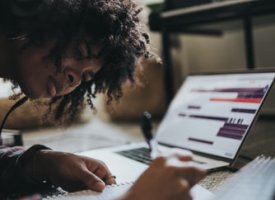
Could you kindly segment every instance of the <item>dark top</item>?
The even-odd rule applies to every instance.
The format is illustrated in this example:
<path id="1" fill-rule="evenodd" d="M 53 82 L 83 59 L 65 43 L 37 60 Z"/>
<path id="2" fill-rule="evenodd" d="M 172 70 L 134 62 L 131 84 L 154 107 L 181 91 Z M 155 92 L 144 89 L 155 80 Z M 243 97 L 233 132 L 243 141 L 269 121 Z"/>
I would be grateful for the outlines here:
<path id="1" fill-rule="evenodd" d="M 44 187 L 50 185 L 40 181 L 36 181 L 26 176 L 23 172 L 22 167 L 30 161 L 38 150 L 45 149 L 50 149 L 42 145 L 35 145 L 30 148 L 26 150 L 22 147 L 6 147 L 0 146 L 0 199 L 5 196 L 10 195 L 17 193 L 23 193 L 29 191 L 35 191 L 36 189 Z"/>

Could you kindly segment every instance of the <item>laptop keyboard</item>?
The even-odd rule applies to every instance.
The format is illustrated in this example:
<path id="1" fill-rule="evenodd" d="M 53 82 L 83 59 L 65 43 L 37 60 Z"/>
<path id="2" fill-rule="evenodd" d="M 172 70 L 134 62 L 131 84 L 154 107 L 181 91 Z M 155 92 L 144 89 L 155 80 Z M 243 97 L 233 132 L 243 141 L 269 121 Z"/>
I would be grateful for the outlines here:
<path id="1" fill-rule="evenodd" d="M 147 164 L 149 165 L 151 162 L 150 152 L 149 148 L 144 147 L 140 147 L 142 148 L 138 148 L 129 150 L 114 152 L 118 154 L 134 160 L 142 163 Z M 206 164 L 205 162 L 196 160 L 192 160 L 192 161 L 194 164 L 195 165 L 201 165 Z"/>
<path id="2" fill-rule="evenodd" d="M 143 147 L 134 149 L 128 150 L 115 152 L 117 153 L 128 158 L 135 160 L 142 163 L 147 164 L 149 165 L 151 162 L 150 152 L 149 148 L 148 148 Z"/>

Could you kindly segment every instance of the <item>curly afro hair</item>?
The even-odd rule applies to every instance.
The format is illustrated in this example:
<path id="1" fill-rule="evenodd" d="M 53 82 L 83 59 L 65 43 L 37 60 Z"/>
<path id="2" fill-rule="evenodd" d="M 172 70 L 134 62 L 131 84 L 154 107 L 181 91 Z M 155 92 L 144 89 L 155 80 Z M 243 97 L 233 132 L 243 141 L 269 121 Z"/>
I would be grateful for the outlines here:
<path id="1" fill-rule="evenodd" d="M 78 110 L 83 105 L 84 99 L 93 108 L 92 98 L 98 93 L 106 93 L 108 97 L 108 103 L 114 99 L 119 99 L 122 95 L 121 87 L 123 82 L 127 80 L 134 82 L 135 78 L 134 74 L 137 62 L 141 58 L 147 58 L 149 54 L 148 46 L 149 42 L 149 37 L 143 30 L 140 14 L 142 10 L 139 5 L 132 0 L 2 0 L 1 7 L 6 9 L 1 10 L 1 31 L 10 38 L 23 40 L 27 41 L 23 48 L 27 48 L 32 45 L 40 45 L 52 40 L 56 41 L 54 47 L 50 50 L 49 58 L 53 60 L 58 70 L 61 66 L 62 57 L 69 45 L 73 44 L 77 47 L 82 41 L 89 41 L 89 46 L 98 45 L 102 47 L 99 56 L 103 61 L 103 65 L 99 72 L 95 74 L 94 78 L 88 82 L 84 82 L 71 93 L 63 96 L 51 98 L 50 108 L 54 103 L 58 103 L 55 112 L 54 119 L 59 120 L 66 118 L 72 121 Z"/>

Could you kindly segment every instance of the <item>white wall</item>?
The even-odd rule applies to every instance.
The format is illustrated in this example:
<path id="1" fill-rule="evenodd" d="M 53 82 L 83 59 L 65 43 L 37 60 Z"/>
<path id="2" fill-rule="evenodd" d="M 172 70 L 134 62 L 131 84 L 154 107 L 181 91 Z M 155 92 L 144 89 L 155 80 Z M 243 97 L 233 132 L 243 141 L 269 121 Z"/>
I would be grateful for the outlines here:
<path id="1" fill-rule="evenodd" d="M 184 67 L 184 71 L 183 76 L 189 73 L 205 71 L 240 69 L 245 69 L 246 63 L 244 40 L 244 35 L 242 30 L 233 30 L 228 31 L 221 37 L 191 36 L 181 36 L 181 40 L 183 44 L 183 50 L 181 50 L 181 56 L 186 61 L 182 61 L 182 64 L 174 67 Z M 255 20 L 254 38 L 255 58 L 255 64 L 257 68 L 262 68 L 275 67 L 275 19 L 269 21 L 273 23 L 264 23 L 264 18 L 259 18 Z M 275 88 L 273 87 L 270 95 L 263 109 L 263 113 L 268 114 L 275 114 Z"/>
<path id="2" fill-rule="evenodd" d="M 256 29 L 255 32 L 255 53 L 256 65 L 260 67 L 275 67 L 275 21 L 274 19 L 274 23 L 268 26 L 261 27 Z"/>
<path id="3" fill-rule="evenodd" d="M 191 35 L 180 36 L 182 44 L 183 42 L 182 56 L 185 60 L 183 62 L 184 66 L 190 72 L 210 71 L 222 69 L 238 69 L 246 67 L 246 60 L 245 53 L 244 36 L 243 31 L 238 29 L 239 30 L 230 30 L 224 33 L 224 35 L 220 37 L 198 36 L 189 36 Z M 273 23 L 262 26 L 257 26 L 254 30 L 254 38 L 255 58 L 255 62 L 257 67 L 275 67 L 275 20 L 274 18 Z"/>
<path id="4" fill-rule="evenodd" d="M 245 64 L 245 58 L 243 40 L 243 35 L 239 32 L 229 32 L 231 33 L 226 33 L 221 37 L 213 37 L 191 36 L 182 36 L 183 46 L 184 50 L 182 56 L 186 59 L 185 66 L 188 70 L 188 72 L 194 73 L 192 72 L 210 71 L 222 69 L 244 68 Z"/>
<path id="5" fill-rule="evenodd" d="M 190 73 L 223 70 L 246 69 L 246 64 L 244 35 L 242 29 L 242 21 L 237 21 L 232 24 L 229 23 L 229 28 L 222 37 L 218 37 L 191 35 L 177 35 L 172 36 L 172 42 L 179 41 L 181 48 L 174 48 L 172 52 L 174 65 L 175 77 L 175 83 L 177 88 L 184 76 Z M 268 67 L 275 67 L 275 16 L 269 16 L 267 17 L 258 18 L 254 20 L 254 37 L 255 61 L 257 68 Z M 275 113 L 275 89 L 272 89 L 271 99 L 270 97 L 266 107 L 267 112 Z M 159 35 L 154 33 L 152 36 L 153 50 L 160 49 L 160 39 Z M 161 51 L 157 52 L 161 54 Z"/>

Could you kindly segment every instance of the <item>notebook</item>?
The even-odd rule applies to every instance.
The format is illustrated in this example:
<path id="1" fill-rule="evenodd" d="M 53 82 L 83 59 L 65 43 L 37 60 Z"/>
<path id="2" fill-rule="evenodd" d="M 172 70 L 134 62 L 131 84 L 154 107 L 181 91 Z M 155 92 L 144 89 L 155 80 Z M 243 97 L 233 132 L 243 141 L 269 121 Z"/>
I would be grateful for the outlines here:
<path id="1" fill-rule="evenodd" d="M 133 183 L 131 182 L 127 182 L 129 183 L 124 183 L 113 185 L 107 186 L 103 192 L 101 193 L 95 192 L 90 190 L 86 190 L 73 193 L 68 193 L 60 195 L 46 197 L 44 200 L 95 200 L 113 200 L 118 198 L 127 192 L 127 190 L 131 187 Z M 213 196 L 213 194 L 199 185 L 197 185 L 192 188 L 191 193 L 192 198 L 193 196 L 193 200 L 206 200 L 211 197 Z"/>
<path id="2" fill-rule="evenodd" d="M 268 157 L 261 157 L 263 156 L 257 158 L 244 167 L 232 177 L 226 180 L 224 184 L 217 188 L 213 197 L 208 200 L 275 200 L 275 159 Z"/>

